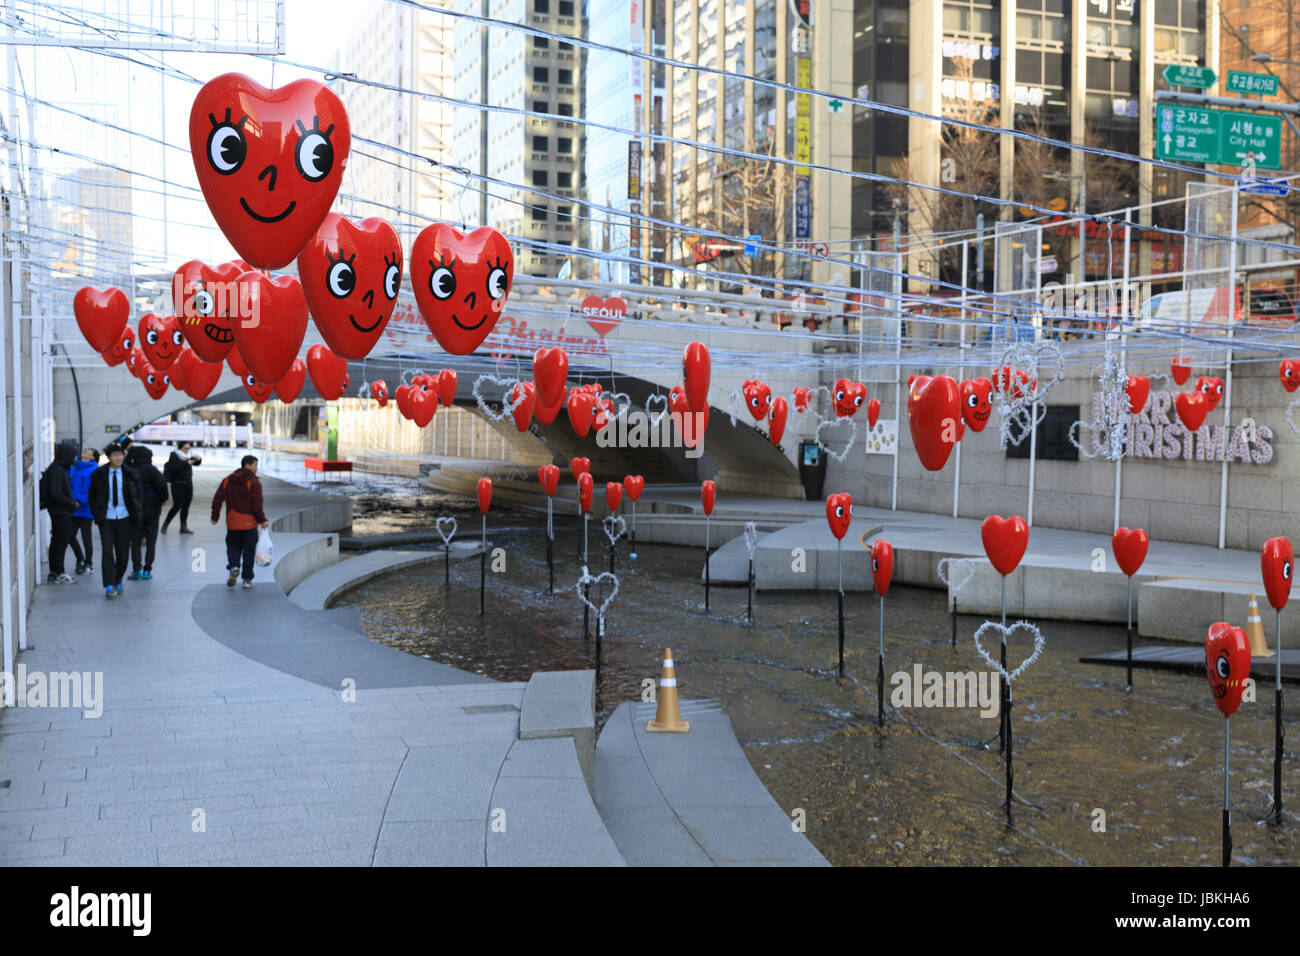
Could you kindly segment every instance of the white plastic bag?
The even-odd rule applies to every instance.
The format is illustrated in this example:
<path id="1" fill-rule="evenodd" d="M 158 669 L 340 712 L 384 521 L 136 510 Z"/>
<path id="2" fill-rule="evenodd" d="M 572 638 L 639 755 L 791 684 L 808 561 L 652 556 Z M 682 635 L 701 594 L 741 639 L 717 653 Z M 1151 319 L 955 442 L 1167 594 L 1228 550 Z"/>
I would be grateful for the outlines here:
<path id="1" fill-rule="evenodd" d="M 259 566 L 267 566 L 271 564 L 273 559 L 273 543 L 268 528 L 259 528 L 258 539 L 255 555 L 255 563 Z"/>

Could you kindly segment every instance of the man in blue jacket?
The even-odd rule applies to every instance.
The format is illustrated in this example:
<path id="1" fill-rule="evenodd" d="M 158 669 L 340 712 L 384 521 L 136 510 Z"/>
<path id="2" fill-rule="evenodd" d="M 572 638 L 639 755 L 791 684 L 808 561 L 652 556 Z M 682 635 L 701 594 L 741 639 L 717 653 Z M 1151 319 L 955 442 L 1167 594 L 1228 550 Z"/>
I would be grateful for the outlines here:
<path id="1" fill-rule="evenodd" d="M 99 454 L 97 449 L 88 447 L 82 450 L 80 460 L 73 466 L 69 476 L 72 491 L 77 507 L 73 514 L 73 534 L 71 544 L 78 563 L 77 574 L 89 574 L 94 572 L 93 519 L 89 505 L 89 489 L 91 476 L 98 466 Z M 81 540 L 79 546 L 78 535 Z"/>

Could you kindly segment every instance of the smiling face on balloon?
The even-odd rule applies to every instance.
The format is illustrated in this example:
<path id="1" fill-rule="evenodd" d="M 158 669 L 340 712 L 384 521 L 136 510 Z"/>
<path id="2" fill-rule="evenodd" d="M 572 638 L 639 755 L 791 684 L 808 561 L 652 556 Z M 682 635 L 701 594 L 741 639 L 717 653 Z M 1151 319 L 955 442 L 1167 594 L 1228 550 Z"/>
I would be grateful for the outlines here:
<path id="1" fill-rule="evenodd" d="M 330 213 L 298 259 L 300 277 L 311 314 L 331 350 L 345 359 L 364 359 L 377 342 L 393 312 L 402 281 L 403 251 L 396 232 L 386 221 L 370 218 L 354 223 L 335 213 Z"/>
<path id="2" fill-rule="evenodd" d="M 963 381 L 960 388 L 961 400 L 961 413 L 964 423 L 977 433 L 982 431 L 989 420 L 992 409 L 991 397 L 993 386 L 989 379 L 981 377 L 976 379 Z"/>
<path id="3" fill-rule="evenodd" d="M 838 417 L 851 417 L 866 402 L 866 386 L 862 383 L 854 383 L 845 378 L 841 378 L 835 382 L 832 391 L 833 404 Z"/>
<path id="4" fill-rule="evenodd" d="M 411 276 L 413 290 L 422 316 L 442 348 L 451 354 L 466 355 L 474 351 L 492 331 L 501 315 L 510 289 L 514 270 L 513 253 L 505 237 L 491 227 L 482 227 L 468 234 L 461 233 L 446 223 L 433 223 L 418 235 L 411 249 Z"/>
<path id="5" fill-rule="evenodd" d="M 153 313 L 148 313 L 140 319 L 139 334 L 140 345 L 146 357 L 154 368 L 161 370 L 168 370 L 184 348 L 184 340 L 176 316 L 159 316 Z"/>
<path id="6" fill-rule="evenodd" d="M 135 332 L 128 327 L 123 332 L 116 342 L 101 354 L 109 366 L 116 366 L 127 360 L 135 346 Z"/>
<path id="7" fill-rule="evenodd" d="M 1224 391 L 1224 382 L 1222 378 L 1204 376 L 1197 378 L 1196 389 L 1207 398 L 1209 410 L 1213 410 L 1222 398 Z"/>

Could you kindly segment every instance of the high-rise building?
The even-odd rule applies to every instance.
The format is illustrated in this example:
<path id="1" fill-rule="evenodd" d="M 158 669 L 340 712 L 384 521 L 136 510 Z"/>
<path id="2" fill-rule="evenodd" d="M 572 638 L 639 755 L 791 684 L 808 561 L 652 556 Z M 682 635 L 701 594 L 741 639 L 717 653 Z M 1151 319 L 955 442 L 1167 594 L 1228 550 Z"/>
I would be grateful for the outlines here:
<path id="1" fill-rule="evenodd" d="M 585 244 L 586 233 L 576 201 L 583 189 L 584 130 L 573 121 L 463 108 L 456 110 L 453 123 L 453 163 L 497 182 L 476 182 L 478 216 L 487 224 L 521 240 L 516 243 L 516 269 L 524 274 L 554 275 L 567 259 L 563 247 Z M 563 117 L 584 115 L 584 52 L 572 43 L 500 28 L 487 29 L 462 19 L 455 25 L 453 45 L 453 86 L 457 99 Z M 459 0 L 457 9 L 579 38 L 585 30 L 583 11 L 576 0 Z M 586 259 L 573 259 L 574 277 L 581 275 Z M 465 196 L 465 213 L 476 206 Z M 559 197 L 540 195 L 528 187 Z"/>

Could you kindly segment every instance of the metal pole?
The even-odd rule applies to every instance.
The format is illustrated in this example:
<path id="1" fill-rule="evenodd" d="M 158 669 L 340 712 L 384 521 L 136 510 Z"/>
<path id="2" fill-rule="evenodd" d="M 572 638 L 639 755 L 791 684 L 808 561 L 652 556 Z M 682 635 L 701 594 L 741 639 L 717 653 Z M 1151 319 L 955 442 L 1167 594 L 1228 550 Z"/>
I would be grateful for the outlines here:
<path id="1" fill-rule="evenodd" d="M 482 544 L 480 558 L 480 616 L 485 615 L 485 583 L 486 561 L 486 515 L 481 515 L 482 527 Z"/>
<path id="2" fill-rule="evenodd" d="M 1235 325 L 1235 291 L 1237 260 L 1238 207 L 1239 192 L 1234 186 L 1231 201 L 1231 242 L 1229 251 L 1228 300 L 1229 304 L 1228 333 L 1228 344 L 1225 361 L 1224 421 L 1224 431 L 1225 451 L 1231 426 L 1232 378 L 1232 366 L 1233 356 L 1232 343 Z M 1221 477 L 1218 549 L 1225 547 L 1228 482 L 1228 464 L 1229 456 L 1225 453 L 1221 469 Z M 1243 299 L 1243 322 L 1247 317 L 1245 311 L 1250 305 Z"/>
<path id="3" fill-rule="evenodd" d="M 894 215 L 895 289 L 895 309 L 897 318 L 896 349 L 894 404 L 895 421 L 901 426 L 901 351 L 903 300 L 903 276 L 904 262 L 901 250 L 901 234 L 897 208 Z M 897 510 L 898 472 L 899 453 L 897 447 L 893 456 L 891 486 L 891 510 Z"/>
<path id="4" fill-rule="evenodd" d="M 1232 844 L 1230 830 L 1230 804 L 1229 799 L 1230 757 L 1230 718 L 1225 714 L 1224 727 L 1224 762 L 1223 785 L 1222 838 L 1222 864 L 1225 868 L 1230 865 Z"/>
<path id="5" fill-rule="evenodd" d="M 844 676 L 844 623 L 842 573 L 842 539 L 837 539 L 837 564 L 838 576 L 837 599 L 838 637 L 838 654 L 839 676 Z"/>
<path id="6" fill-rule="evenodd" d="M 1006 748 L 1006 730 L 1007 682 L 1003 679 L 1000 697 L 999 750 L 1001 752 Z M 1003 629 L 1001 636 L 1001 658 L 1002 670 L 1006 672 L 1006 634 L 1005 629 L 1006 621 L 1005 574 L 1001 579 L 1001 621 Z"/>
<path id="7" fill-rule="evenodd" d="M 883 702 L 884 696 L 883 651 L 884 601 L 883 595 L 879 595 L 879 624 L 878 673 L 877 680 L 878 702 L 878 725 L 883 727 Z"/>
<path id="8" fill-rule="evenodd" d="M 5 674 L 14 674 L 15 638 L 12 590 L 7 583 L 14 578 L 14 557 L 11 551 L 10 474 L 7 469 L 0 467 L 0 581 L 7 582 L 0 590 L 0 611 L 3 628 L 3 665 Z M 9 454 L 10 435 L 6 421 L 0 420 L 0 463 L 4 462 Z M 0 360 L 0 398 L 7 394 L 9 376 L 5 364 Z M 5 681 L 5 706 L 14 706 L 15 700 L 13 696 L 14 685 L 12 681 Z M 12 307 L 11 299 L 5 298 L 2 306 L 7 319 Z M 21 513 L 21 484 L 15 484 L 20 496 L 14 511 Z M 6 190 L 3 198 L 8 208 L 12 210 L 11 200 Z M 17 325 L 11 321 L 5 324 L 11 328 Z M 5 334 L 0 326 L 0 342 Z M 15 338 L 13 348 L 16 353 L 18 343 Z M 11 45 L 10 56 L 14 52 Z M 3 230 L 7 236 L 9 229 Z M 20 388 L 16 384 L 15 393 Z"/>
<path id="9" fill-rule="evenodd" d="M 1133 641 L 1132 618 L 1132 576 L 1128 576 L 1127 581 L 1127 628 L 1126 632 L 1127 644 L 1127 683 L 1126 690 L 1132 691 L 1132 661 Z"/>
<path id="10" fill-rule="evenodd" d="M 968 269 L 969 251 L 969 240 L 964 240 L 962 246 L 961 266 L 962 276 L 961 303 L 961 322 L 959 328 L 960 339 L 959 344 L 960 349 L 965 349 L 965 331 L 967 316 L 967 287 L 969 283 Z M 953 518 L 958 517 L 959 507 L 959 495 L 961 468 L 961 443 L 957 442 L 953 488 Z M 957 370 L 960 376 L 961 369 L 960 365 Z M 959 350 L 959 361 L 961 356 Z"/>
<path id="11" fill-rule="evenodd" d="M 1283 692 L 1281 678 L 1282 636 L 1280 610 L 1276 613 L 1276 637 L 1277 647 L 1275 657 L 1275 745 L 1274 768 L 1274 803 L 1273 814 L 1275 823 L 1281 824 L 1283 816 L 1283 804 L 1281 780 L 1281 768 L 1284 734 L 1282 722 L 1283 704 Z"/>
<path id="12" fill-rule="evenodd" d="M 9 224 L 10 254 L 8 262 L 10 285 L 10 313 L 12 336 L 12 372 L 14 420 L 13 477 L 16 553 L 10 568 L 17 583 L 16 645 L 19 650 L 27 648 L 26 521 L 23 512 L 24 467 L 22 371 L 21 360 L 21 315 L 22 311 L 19 218 L 20 193 L 16 64 L 16 48 L 11 42 L 7 52 L 7 69 L 9 92 L 8 148 L 11 173 L 9 201 Z M 33 492 L 33 541 L 36 582 L 41 580 L 42 558 L 39 496 Z M 39 355 L 35 334 L 30 339 L 33 409 L 35 417 L 38 389 L 37 374 L 45 366 L 44 357 Z M 35 453 L 41 446 L 41 429 L 39 421 L 33 417 L 33 470 L 40 468 Z M 11 631 L 6 629 L 5 638 L 7 648 Z M 4 585 L 8 599 L 8 576 Z M 9 32 L 12 40 L 15 31 L 12 25 Z M 35 326 L 29 322 L 29 334 Z"/>
<path id="13" fill-rule="evenodd" d="M 1129 320 L 1129 291 L 1131 232 L 1131 226 L 1127 225 L 1131 220 L 1132 208 L 1125 209 L 1124 246 L 1123 284 L 1121 292 L 1121 323 L 1121 351 L 1127 363 L 1127 324 Z M 1113 532 L 1120 527 L 1120 509 L 1122 482 L 1121 472 L 1123 455 L 1115 460 Z M 1131 688 L 1131 677 L 1129 683 Z"/>
<path id="14" fill-rule="evenodd" d="M 706 513 L 706 530 L 705 563 L 704 567 L 705 577 L 705 607 L 707 613 L 710 606 L 710 570 L 709 565 L 710 531 L 710 518 Z"/>

